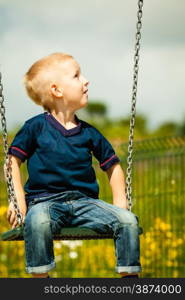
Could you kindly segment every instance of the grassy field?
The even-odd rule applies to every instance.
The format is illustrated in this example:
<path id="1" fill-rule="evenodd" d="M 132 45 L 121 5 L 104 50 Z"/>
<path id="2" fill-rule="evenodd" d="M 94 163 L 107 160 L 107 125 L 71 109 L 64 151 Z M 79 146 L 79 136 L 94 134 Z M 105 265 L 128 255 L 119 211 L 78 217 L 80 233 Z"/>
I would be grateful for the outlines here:
<path id="1" fill-rule="evenodd" d="M 158 142 L 144 141 L 137 145 L 134 157 L 133 180 L 133 211 L 139 216 L 140 224 L 143 228 L 144 232 L 141 236 L 141 261 L 143 269 L 142 277 L 184 277 L 185 273 L 185 252 L 184 248 L 185 240 L 184 220 L 185 214 L 185 191 L 184 186 L 185 164 L 185 139 L 171 138 L 171 140 L 162 139 Z M 50 272 L 52 277 L 119 277 L 114 270 L 115 264 L 114 245 L 112 240 L 99 240 L 97 241 L 54 241 L 54 248 L 57 267 Z M 25 273 L 24 248 L 24 242 L 0 242 L 0 277 L 30 277 L 30 275 Z M 5 231 L 10 228 L 6 220 L 7 199 L 6 188 L 2 171 L 3 159 L 0 155 L 0 196 L 1 204 L 0 209 L 1 231 Z M 106 174 L 102 172 L 94 159 L 94 164 L 100 189 L 100 199 L 104 200 L 111 203 L 112 199 L 111 192 Z M 122 145 L 117 148 L 117 153 L 122 161 L 121 163 L 125 171 L 126 167 L 126 158 L 125 145 Z M 23 184 L 27 178 L 26 164 L 24 164 L 21 168 Z"/>

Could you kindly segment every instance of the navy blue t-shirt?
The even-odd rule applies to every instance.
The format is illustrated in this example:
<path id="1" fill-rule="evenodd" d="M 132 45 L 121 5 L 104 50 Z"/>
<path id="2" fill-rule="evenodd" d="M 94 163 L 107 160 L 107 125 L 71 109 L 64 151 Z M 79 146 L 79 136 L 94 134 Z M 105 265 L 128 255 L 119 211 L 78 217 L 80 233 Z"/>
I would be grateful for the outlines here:
<path id="1" fill-rule="evenodd" d="M 47 195 L 64 191 L 77 190 L 93 198 L 98 198 L 99 192 L 99 187 L 96 178 L 95 171 L 92 165 L 92 153 L 99 162 L 101 170 L 105 171 L 114 164 L 120 161 L 111 145 L 105 137 L 93 126 L 75 116 L 76 121 L 78 125 L 71 129 L 66 129 L 51 113 L 44 112 L 27 120 L 15 136 L 11 145 L 9 148 L 8 153 L 18 157 L 23 162 L 27 160 L 28 179 L 24 186 L 26 195 L 26 199 L 30 199 L 36 195 Z"/>

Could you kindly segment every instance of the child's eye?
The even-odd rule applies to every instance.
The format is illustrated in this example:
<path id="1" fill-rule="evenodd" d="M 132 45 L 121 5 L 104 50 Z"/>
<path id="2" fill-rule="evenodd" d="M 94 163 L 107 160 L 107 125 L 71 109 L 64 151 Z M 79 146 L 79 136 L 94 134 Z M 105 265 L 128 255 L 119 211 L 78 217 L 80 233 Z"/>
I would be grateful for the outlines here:
<path id="1" fill-rule="evenodd" d="M 78 73 L 77 74 L 76 72 L 75 77 L 78 77 Z"/>

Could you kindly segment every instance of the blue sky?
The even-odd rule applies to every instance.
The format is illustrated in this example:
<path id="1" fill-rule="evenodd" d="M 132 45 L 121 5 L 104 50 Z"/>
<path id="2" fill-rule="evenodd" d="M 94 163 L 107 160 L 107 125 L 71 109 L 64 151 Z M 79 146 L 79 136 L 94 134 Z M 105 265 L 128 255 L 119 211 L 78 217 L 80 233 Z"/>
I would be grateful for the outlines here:
<path id="1" fill-rule="evenodd" d="M 126 117 L 130 112 L 132 82 L 135 29 L 137 4 L 137 0 L 77 0 L 52 0 L 34 0 L 30 1 L 14 0 L 0 0 L 0 27 L 0 66 L 3 77 L 4 90 L 8 130 L 37 114 L 43 112 L 42 107 L 36 105 L 27 97 L 22 84 L 22 77 L 33 62 L 42 57 L 54 52 L 66 52 L 72 54 L 81 65 L 82 73 L 89 79 L 89 101 L 98 100 L 105 102 L 109 108 L 109 117 Z M 182 121 L 185 116 L 185 86 L 184 82 L 185 72 L 185 0 L 145 0 L 143 12 L 142 44 L 141 48 L 137 106 L 137 112 L 145 114 L 148 118 L 150 127 L 154 128 L 165 121 Z"/>

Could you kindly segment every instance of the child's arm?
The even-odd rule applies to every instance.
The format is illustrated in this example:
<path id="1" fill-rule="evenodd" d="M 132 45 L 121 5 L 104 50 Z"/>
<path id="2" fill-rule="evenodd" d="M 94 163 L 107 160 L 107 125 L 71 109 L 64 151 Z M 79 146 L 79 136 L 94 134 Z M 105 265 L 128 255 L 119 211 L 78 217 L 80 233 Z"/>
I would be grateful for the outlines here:
<path id="1" fill-rule="evenodd" d="M 20 169 L 21 164 L 21 160 L 17 157 L 12 155 L 10 155 L 10 163 L 12 171 L 12 177 L 15 193 L 15 194 L 20 212 L 22 213 L 23 219 L 23 221 L 26 214 L 27 208 L 27 207 L 25 199 L 25 195 L 24 190 L 22 185 Z M 7 214 L 7 218 L 9 222 L 12 226 L 12 228 L 15 228 L 17 225 L 17 220 L 13 205 L 14 204 L 10 203 L 8 209 Z"/>
<path id="2" fill-rule="evenodd" d="M 110 185 L 112 189 L 113 200 L 113 204 L 122 208 L 127 209 L 128 209 L 128 206 L 125 191 L 125 181 L 124 174 L 122 168 L 119 163 L 116 163 L 110 168 L 106 170 L 106 172 L 108 176 Z"/>

